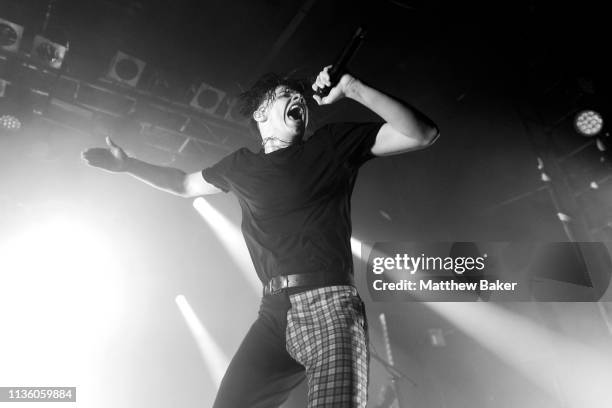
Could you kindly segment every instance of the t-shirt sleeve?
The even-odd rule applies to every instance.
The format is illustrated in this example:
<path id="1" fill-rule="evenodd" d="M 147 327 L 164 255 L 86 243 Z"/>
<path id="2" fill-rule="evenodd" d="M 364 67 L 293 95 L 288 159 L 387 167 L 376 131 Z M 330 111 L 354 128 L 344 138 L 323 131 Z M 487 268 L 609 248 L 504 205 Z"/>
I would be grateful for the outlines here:
<path id="1" fill-rule="evenodd" d="M 328 138 L 336 154 L 340 160 L 347 161 L 356 167 L 360 166 L 367 161 L 375 157 L 370 151 L 375 142 L 378 132 L 383 124 L 382 122 L 375 122 L 373 123 L 340 123 L 330 124 L 322 128 L 329 134 L 319 135 Z"/>
<path id="2" fill-rule="evenodd" d="M 232 190 L 232 179 L 235 178 L 236 172 L 236 165 L 240 152 L 239 150 L 228 155 L 210 167 L 206 168 L 202 170 L 202 175 L 206 182 L 207 182 L 227 193 Z"/>

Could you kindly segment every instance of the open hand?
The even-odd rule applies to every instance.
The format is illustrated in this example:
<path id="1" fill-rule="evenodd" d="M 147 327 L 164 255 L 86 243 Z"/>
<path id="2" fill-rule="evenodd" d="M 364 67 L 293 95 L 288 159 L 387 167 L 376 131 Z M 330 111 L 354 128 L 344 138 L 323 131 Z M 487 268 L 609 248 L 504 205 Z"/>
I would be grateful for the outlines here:
<path id="1" fill-rule="evenodd" d="M 313 97 L 316 101 L 318 105 L 323 105 L 330 104 L 346 96 L 350 88 L 356 79 L 349 74 L 344 74 L 336 85 L 332 88 L 327 96 L 321 97 L 315 93 Z M 330 65 L 324 68 L 318 75 L 312 86 L 313 91 L 317 91 L 318 89 L 322 89 L 331 85 L 329 71 L 332 66 Z"/>
<path id="2" fill-rule="evenodd" d="M 88 165 L 112 172 L 121 172 L 126 171 L 127 162 L 129 157 L 122 148 L 118 146 L 108 137 L 106 137 L 106 142 L 109 148 L 90 148 L 81 153 L 82 159 L 86 161 Z"/>

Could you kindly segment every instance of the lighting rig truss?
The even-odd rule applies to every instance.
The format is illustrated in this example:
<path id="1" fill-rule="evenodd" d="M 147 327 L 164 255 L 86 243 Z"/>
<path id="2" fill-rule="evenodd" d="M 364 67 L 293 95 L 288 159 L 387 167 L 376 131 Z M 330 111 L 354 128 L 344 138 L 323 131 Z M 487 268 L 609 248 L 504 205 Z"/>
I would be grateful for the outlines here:
<path id="1" fill-rule="evenodd" d="M 94 82 L 90 82 L 77 78 L 27 55 L 0 51 L 0 77 L 7 85 L 26 93 L 33 112 L 43 118 L 79 131 L 88 132 L 93 128 L 92 123 L 98 116 L 113 119 L 119 122 L 127 120 L 137 122 L 144 136 L 152 135 L 151 144 L 163 150 L 182 154 L 188 145 L 193 145 L 200 151 L 213 147 L 223 152 L 230 152 L 241 146 L 252 144 L 256 142 L 245 121 L 236 119 L 230 114 L 221 115 L 158 96 L 146 91 L 124 85 L 108 78 L 101 78 Z M 5 92 L 4 97 L 11 98 L 11 92 Z"/>

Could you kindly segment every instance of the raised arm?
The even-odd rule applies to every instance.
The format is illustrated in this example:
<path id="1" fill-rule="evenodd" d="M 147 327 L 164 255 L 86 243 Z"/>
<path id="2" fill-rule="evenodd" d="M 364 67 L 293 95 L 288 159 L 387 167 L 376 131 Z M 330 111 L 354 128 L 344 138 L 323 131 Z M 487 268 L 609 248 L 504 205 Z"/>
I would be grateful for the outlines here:
<path id="1" fill-rule="evenodd" d="M 82 158 L 90 165 L 114 173 L 126 173 L 153 187 L 166 192 L 183 197 L 193 197 L 221 192 L 221 190 L 204 180 L 201 172 L 188 174 L 181 170 L 176 168 L 154 165 L 134 158 L 127 155 L 124 150 L 107 137 L 106 141 L 109 148 L 92 148 L 82 152 Z"/>
<path id="2" fill-rule="evenodd" d="M 433 144 L 439 136 L 439 130 L 433 122 L 423 114 L 412 107 L 363 83 L 349 74 L 345 74 L 336 86 L 330 90 L 329 94 L 324 98 L 314 95 L 315 99 L 319 105 L 330 104 L 344 97 L 357 101 L 377 114 L 386 122 L 380 129 L 377 135 L 375 143 L 371 150 L 373 155 L 380 156 L 392 155 L 424 148 Z M 319 75 L 313 87 L 314 90 L 324 86 L 329 86 L 329 76 L 327 72 L 330 67 L 326 67 Z"/>

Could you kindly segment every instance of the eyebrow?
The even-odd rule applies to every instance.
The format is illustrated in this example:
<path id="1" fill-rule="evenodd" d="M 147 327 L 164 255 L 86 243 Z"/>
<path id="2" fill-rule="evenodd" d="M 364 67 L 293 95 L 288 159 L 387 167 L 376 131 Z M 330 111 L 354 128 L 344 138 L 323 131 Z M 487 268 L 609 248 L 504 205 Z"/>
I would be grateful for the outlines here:
<path id="1" fill-rule="evenodd" d="M 296 93 L 301 94 L 300 92 L 294 89 L 287 87 L 276 91 L 276 95 L 281 95 L 285 93 Z"/>

